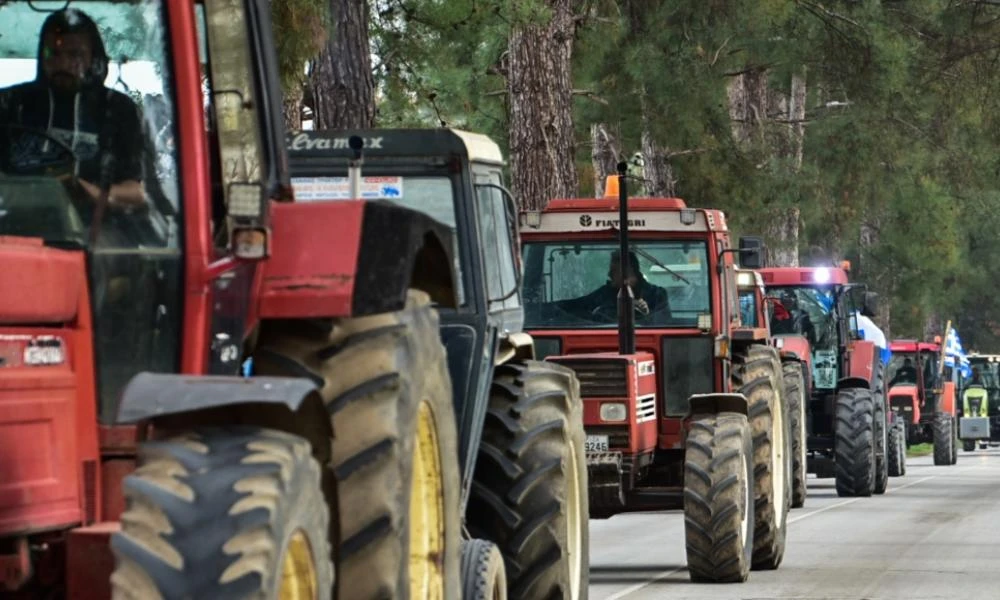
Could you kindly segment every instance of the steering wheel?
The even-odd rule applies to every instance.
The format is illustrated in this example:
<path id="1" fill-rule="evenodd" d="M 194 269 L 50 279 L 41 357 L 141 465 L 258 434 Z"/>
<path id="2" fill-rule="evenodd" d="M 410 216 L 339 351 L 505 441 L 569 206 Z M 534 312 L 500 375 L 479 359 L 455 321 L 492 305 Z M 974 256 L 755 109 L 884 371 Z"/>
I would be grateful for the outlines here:
<path id="1" fill-rule="evenodd" d="M 79 160 L 74 151 L 69 145 L 46 131 L 14 124 L 1 124 L 0 129 L 0 173 L 18 175 L 38 175 L 59 178 L 69 175 L 75 184 L 76 178 L 76 173 Z M 25 168 L 14 164 L 13 150 L 15 137 L 19 135 L 29 137 L 33 136 L 52 143 L 63 151 L 55 156 L 56 161 L 49 157 Z M 36 143 L 30 145 L 28 152 L 40 149 L 41 144 Z"/>

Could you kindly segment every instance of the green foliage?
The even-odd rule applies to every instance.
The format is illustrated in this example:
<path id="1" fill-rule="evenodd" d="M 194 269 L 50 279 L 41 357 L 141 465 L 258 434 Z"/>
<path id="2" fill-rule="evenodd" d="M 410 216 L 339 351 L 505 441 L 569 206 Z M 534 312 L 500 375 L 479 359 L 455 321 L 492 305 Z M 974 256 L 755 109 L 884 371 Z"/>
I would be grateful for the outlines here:
<path id="1" fill-rule="evenodd" d="M 584 172 L 590 164 L 589 125 L 602 121 L 621 134 L 620 145 L 626 156 L 638 150 L 644 126 L 670 154 L 679 194 L 694 205 L 724 208 L 735 231 L 758 232 L 776 212 L 796 206 L 801 215 L 800 256 L 803 265 L 848 257 L 855 266 L 854 276 L 891 301 L 891 334 L 922 337 L 924 324 L 932 316 L 956 320 L 966 346 L 1000 352 L 1000 295 L 993 290 L 1000 273 L 1000 141 L 1000 11 L 1000 5 L 952 0 L 693 0 L 573 0 L 578 22 L 573 53 L 578 167 Z M 371 33 L 378 89 L 379 126 L 453 126 L 484 132 L 507 150 L 505 52 L 512 26 L 544 22 L 550 17 L 543 0 L 371 0 Z M 782 103 L 772 102 L 763 118 L 762 133 L 747 144 L 736 144 L 726 86 L 735 75 L 747 69 L 767 69 L 771 94 L 787 99 L 793 74 L 805 72 L 808 91 L 802 165 L 795 163 Z M 274 3 L 286 83 L 321 36 L 299 24 L 322 22 L 310 12 L 325 5 L 314 0 Z"/>
<path id="2" fill-rule="evenodd" d="M 305 64 L 319 53 L 326 41 L 329 28 L 329 0 L 273 0 L 271 4 L 273 25 L 275 32 L 276 47 L 279 58 L 279 68 L 284 89 L 290 89 L 301 87 L 305 80 Z"/>

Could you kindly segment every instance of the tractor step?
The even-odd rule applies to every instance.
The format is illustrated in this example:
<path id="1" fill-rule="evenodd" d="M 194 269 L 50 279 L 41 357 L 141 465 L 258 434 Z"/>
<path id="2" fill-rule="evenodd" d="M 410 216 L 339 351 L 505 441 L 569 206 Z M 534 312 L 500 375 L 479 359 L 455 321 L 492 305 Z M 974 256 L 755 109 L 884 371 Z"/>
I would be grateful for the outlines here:
<path id="1" fill-rule="evenodd" d="M 88 600 L 111 597 L 110 576 L 114 569 L 115 563 L 110 544 L 111 535 L 120 529 L 119 521 L 96 523 L 92 525 L 73 529 L 68 534 L 66 545 L 66 562 L 67 600 Z"/>

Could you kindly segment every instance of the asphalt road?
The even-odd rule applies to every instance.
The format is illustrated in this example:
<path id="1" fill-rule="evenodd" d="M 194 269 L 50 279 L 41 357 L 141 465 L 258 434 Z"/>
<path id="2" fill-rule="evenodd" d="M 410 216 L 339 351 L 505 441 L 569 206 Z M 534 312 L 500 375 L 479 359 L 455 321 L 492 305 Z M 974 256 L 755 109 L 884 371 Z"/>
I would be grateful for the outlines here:
<path id="1" fill-rule="evenodd" d="M 785 560 L 777 571 L 754 571 L 744 584 L 692 584 L 687 573 L 683 537 L 683 518 L 679 511 L 619 515 L 607 520 L 590 520 L 590 600 L 703 599 L 737 600 L 794 599 L 801 600 L 882 599 L 917 600 L 1000 597 L 1000 449 L 960 454 L 957 466 L 935 467 L 929 457 L 907 458 L 907 476 L 890 479 L 887 495 L 868 498 L 838 498 L 832 479 L 811 479 L 805 507 L 790 512 Z"/>

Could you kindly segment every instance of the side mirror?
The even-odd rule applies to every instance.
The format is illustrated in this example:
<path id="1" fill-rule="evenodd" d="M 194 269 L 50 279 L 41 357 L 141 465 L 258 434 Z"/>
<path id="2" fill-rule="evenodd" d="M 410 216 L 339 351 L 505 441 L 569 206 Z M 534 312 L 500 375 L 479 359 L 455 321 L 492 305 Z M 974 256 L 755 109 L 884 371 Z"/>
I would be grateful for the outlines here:
<path id="1" fill-rule="evenodd" d="M 874 292 L 869 292 L 865 291 L 864 296 L 862 310 L 862 315 L 871 318 L 877 317 L 877 311 L 878 295 Z"/>
<path id="2" fill-rule="evenodd" d="M 740 260 L 740 267 L 747 269 L 760 269 L 765 267 L 765 260 L 764 253 L 765 247 L 762 238 L 754 236 L 744 236 L 739 239 L 738 245 Z"/>

